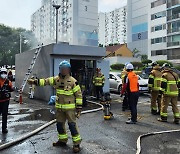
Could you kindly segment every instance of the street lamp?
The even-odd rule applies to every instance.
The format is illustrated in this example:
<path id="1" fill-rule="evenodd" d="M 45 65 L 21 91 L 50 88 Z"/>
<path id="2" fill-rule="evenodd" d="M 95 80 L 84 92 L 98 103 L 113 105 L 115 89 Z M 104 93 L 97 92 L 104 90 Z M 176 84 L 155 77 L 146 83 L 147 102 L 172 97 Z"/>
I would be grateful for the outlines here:
<path id="1" fill-rule="evenodd" d="M 61 6 L 59 5 L 57 5 L 53 4 L 53 6 L 56 10 L 56 45 L 58 42 L 58 11 Z"/>

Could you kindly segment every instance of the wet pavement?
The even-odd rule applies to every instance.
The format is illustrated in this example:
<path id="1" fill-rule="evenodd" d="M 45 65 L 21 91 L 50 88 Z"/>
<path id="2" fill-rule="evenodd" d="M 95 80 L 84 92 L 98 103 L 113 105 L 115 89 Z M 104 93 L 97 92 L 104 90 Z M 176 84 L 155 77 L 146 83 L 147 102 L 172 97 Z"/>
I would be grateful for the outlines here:
<path id="1" fill-rule="evenodd" d="M 169 107 L 169 113 L 168 123 L 161 123 L 157 121 L 158 116 L 152 116 L 150 113 L 150 101 L 148 96 L 144 95 L 140 97 L 138 107 L 138 123 L 135 125 L 130 125 L 124 124 L 130 114 L 129 112 L 121 112 L 121 106 L 122 98 L 115 94 L 113 94 L 112 97 L 113 98 L 112 105 L 112 111 L 114 114 L 114 119 L 106 122 L 103 118 L 103 112 L 101 111 L 82 115 L 78 122 L 81 135 L 83 139 L 82 146 L 81 154 L 101 154 L 136 154 L 136 141 L 140 134 L 144 134 L 149 132 L 171 130 L 180 129 L 179 125 L 172 124 L 173 118 L 171 107 Z M 49 121 L 53 119 L 53 115 L 49 112 L 51 108 L 46 104 L 48 103 L 42 101 L 30 100 L 26 98 L 23 100 L 27 104 L 20 105 L 13 102 L 10 106 L 8 124 L 9 128 L 9 132 L 7 136 L 4 136 L 0 133 L 1 144 L 21 136 L 26 133 L 35 129 Z M 42 153 L 53 154 L 60 154 L 58 153 L 67 154 L 72 153 L 72 143 L 69 130 L 68 132 L 69 136 L 69 140 L 67 148 L 58 148 L 52 147 L 52 143 L 57 140 L 56 124 L 54 124 L 36 135 L 16 145 L 0 152 L 3 154 L 9 154 L 13 153 L 22 154 Z M 142 140 L 142 147 L 144 147 L 142 153 L 165 153 L 167 148 L 169 151 L 173 148 L 174 154 L 180 150 L 180 147 L 176 145 L 179 143 L 180 137 L 179 135 L 171 134 L 163 136 L 159 135 L 146 138 Z"/>

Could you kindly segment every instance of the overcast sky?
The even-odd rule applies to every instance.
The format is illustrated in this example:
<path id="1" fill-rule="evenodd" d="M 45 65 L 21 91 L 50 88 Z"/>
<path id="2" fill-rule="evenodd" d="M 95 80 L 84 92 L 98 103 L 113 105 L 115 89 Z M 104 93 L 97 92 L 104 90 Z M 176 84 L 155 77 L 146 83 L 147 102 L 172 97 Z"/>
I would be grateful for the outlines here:
<path id="1" fill-rule="evenodd" d="M 31 14 L 37 10 L 41 5 L 41 0 L 0 0 L 0 23 L 3 24 L 14 27 L 22 27 L 28 29 L 30 29 L 30 18 Z M 99 0 L 99 12 L 105 12 L 110 11 L 116 8 L 126 5 L 126 0 Z"/>

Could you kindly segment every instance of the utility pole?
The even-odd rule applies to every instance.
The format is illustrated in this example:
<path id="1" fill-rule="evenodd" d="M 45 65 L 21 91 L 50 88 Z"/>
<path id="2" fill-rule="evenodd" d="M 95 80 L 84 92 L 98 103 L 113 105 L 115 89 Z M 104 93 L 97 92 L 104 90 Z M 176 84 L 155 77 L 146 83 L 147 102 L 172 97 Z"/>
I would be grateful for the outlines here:
<path id="1" fill-rule="evenodd" d="M 20 33 L 20 48 L 19 52 L 22 53 L 22 35 Z"/>
<path id="2" fill-rule="evenodd" d="M 53 6 L 56 10 L 56 45 L 58 42 L 58 11 L 60 7 L 60 5 L 53 5 Z"/>

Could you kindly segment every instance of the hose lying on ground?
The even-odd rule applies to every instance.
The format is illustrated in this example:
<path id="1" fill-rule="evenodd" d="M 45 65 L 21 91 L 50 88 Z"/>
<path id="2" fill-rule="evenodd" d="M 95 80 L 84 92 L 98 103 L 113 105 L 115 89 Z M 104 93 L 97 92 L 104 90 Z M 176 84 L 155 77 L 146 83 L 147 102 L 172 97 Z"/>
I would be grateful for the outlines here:
<path id="1" fill-rule="evenodd" d="M 25 134 L 25 135 L 20 137 L 15 140 L 9 142 L 2 145 L 0 145 L 0 151 L 16 144 L 28 138 L 33 136 L 38 133 L 44 129 L 48 127 L 56 122 L 56 118 L 55 120 L 53 120 L 47 123 L 33 131 L 29 133 Z M 82 115 L 83 114 L 94 112 L 99 111 L 103 109 L 103 105 L 100 104 L 95 102 L 90 101 L 86 101 L 92 104 L 98 105 L 100 106 L 99 108 L 85 111 L 82 111 Z"/>
<path id="2" fill-rule="evenodd" d="M 136 154 L 140 154 L 141 152 L 141 139 L 145 137 L 147 137 L 153 135 L 161 134 L 166 133 L 179 132 L 180 132 L 180 128 L 179 130 L 173 130 L 165 131 L 155 132 L 144 134 L 139 136 L 137 140 L 137 150 Z"/>

